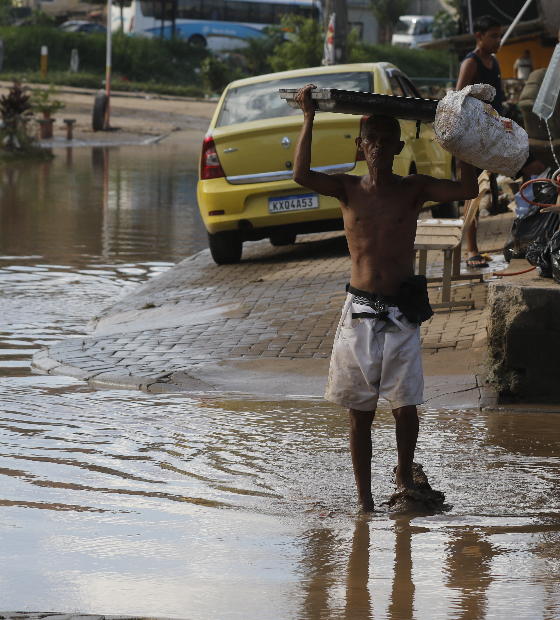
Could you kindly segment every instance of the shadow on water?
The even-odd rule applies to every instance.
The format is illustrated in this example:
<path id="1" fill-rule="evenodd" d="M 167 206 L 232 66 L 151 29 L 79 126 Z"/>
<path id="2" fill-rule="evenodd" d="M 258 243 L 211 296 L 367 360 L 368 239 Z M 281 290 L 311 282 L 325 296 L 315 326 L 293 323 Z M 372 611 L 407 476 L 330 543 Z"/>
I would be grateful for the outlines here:
<path id="1" fill-rule="evenodd" d="M 84 383 L 61 377 L 31 375 L 29 365 L 31 354 L 46 343 L 81 334 L 86 320 L 137 285 L 205 246 L 204 230 L 197 213 L 195 190 L 197 162 L 176 148 L 134 147 L 118 149 L 67 149 L 51 163 L 0 170 L 0 545 L 1 549 L 0 610 L 14 609 L 212 619 L 237 617 L 278 620 L 361 619 L 413 620 L 560 617 L 560 593 L 556 585 L 560 564 L 560 418 L 557 414 L 422 410 L 418 457 L 435 488 L 444 490 L 453 509 L 446 514 L 397 518 L 380 508 L 369 517 L 356 517 L 354 484 L 349 458 L 346 413 L 322 400 L 265 402 L 215 396 L 190 397 L 90 390 Z M 394 421 L 389 411 L 380 410 L 374 426 L 373 492 L 377 507 L 393 493 L 392 471 L 395 464 Z M 343 239 L 308 243 L 312 252 L 348 252 Z M 303 248 L 291 248 L 295 260 Z"/>

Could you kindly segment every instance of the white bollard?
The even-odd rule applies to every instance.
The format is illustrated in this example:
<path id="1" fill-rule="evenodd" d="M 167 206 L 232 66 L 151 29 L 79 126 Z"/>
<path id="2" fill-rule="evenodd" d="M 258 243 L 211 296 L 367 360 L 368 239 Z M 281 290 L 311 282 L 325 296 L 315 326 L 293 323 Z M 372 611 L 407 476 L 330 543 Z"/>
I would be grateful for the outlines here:
<path id="1" fill-rule="evenodd" d="M 70 69 L 71 74 L 72 73 L 77 73 L 79 69 L 79 58 L 78 49 L 75 48 L 71 50 Z"/>

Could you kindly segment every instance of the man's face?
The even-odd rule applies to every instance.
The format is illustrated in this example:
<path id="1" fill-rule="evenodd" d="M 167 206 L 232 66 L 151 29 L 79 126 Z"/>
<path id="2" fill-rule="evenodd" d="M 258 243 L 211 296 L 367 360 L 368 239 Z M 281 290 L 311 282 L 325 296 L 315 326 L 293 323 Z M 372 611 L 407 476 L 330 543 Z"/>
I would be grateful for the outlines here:
<path id="1" fill-rule="evenodd" d="M 392 170 L 394 157 L 400 153 L 404 146 L 404 142 L 400 141 L 396 133 L 388 127 L 380 125 L 371 127 L 367 129 L 362 137 L 356 138 L 356 144 L 359 149 L 363 150 L 368 167 Z"/>
<path id="2" fill-rule="evenodd" d="M 483 50 L 488 53 L 494 54 L 498 52 L 500 48 L 502 34 L 501 33 L 501 27 L 498 26 L 490 28 L 485 34 L 478 32 L 476 34 L 477 40 L 479 48 Z"/>

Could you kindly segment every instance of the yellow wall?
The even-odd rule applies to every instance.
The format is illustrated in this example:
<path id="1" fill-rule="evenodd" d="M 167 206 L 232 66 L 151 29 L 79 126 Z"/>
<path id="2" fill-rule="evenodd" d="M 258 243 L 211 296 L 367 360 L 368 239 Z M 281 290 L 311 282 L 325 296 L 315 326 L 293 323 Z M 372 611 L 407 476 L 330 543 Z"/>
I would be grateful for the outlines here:
<path id="1" fill-rule="evenodd" d="M 534 69 L 543 68 L 547 67 L 554 51 L 554 47 L 542 47 L 540 38 L 532 40 L 526 41 L 503 46 L 496 55 L 496 57 L 500 64 L 501 74 L 502 79 L 516 78 L 513 66 L 516 60 L 523 55 L 525 50 L 530 50 Z"/>

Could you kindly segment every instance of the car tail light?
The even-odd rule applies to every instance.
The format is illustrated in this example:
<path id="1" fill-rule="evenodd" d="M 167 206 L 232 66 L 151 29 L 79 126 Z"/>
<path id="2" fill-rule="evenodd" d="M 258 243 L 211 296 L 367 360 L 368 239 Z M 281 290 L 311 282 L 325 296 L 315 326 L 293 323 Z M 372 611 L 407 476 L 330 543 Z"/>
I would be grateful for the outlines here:
<path id="1" fill-rule="evenodd" d="M 205 138 L 202 149 L 200 176 L 201 179 L 208 179 L 221 177 L 225 177 L 225 174 L 221 166 L 215 145 L 211 136 Z"/>
<path id="2" fill-rule="evenodd" d="M 357 150 L 356 161 L 365 161 L 365 155 L 363 151 Z M 365 122 L 369 117 L 370 116 L 364 116 L 361 118 L 360 125 L 360 135 L 361 137 L 361 133 L 362 127 Z"/>

